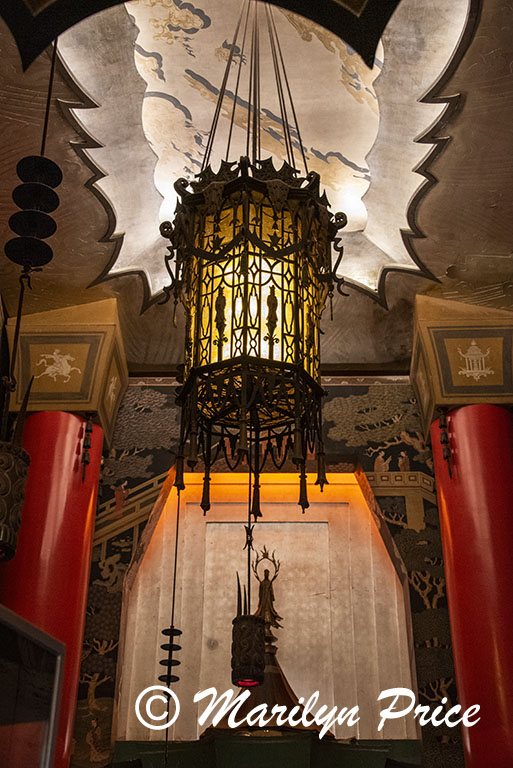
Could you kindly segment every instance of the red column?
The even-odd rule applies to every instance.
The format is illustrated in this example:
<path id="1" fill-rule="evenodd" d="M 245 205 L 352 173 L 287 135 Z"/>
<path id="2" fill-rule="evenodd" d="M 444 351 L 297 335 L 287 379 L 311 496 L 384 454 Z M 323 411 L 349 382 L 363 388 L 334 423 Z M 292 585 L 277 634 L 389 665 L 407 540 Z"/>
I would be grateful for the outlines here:
<path id="1" fill-rule="evenodd" d="M 513 416 L 499 406 L 480 404 L 457 408 L 447 418 L 451 452 L 452 480 L 441 451 L 439 422 L 434 422 L 431 429 L 440 517 L 454 658 L 459 702 L 464 709 L 479 703 L 481 720 L 475 726 L 462 728 L 467 768 L 511 768 L 513 764 Z"/>
<path id="2" fill-rule="evenodd" d="M 98 481 L 103 437 L 102 429 L 95 425 L 91 436 L 90 463 L 83 483 L 81 458 L 85 423 L 83 418 L 64 412 L 41 412 L 29 416 L 24 429 L 23 446 L 31 457 L 17 551 L 13 560 L 0 566 L 0 601 L 9 608 L 67 645 L 54 768 L 68 768 L 70 757 L 84 624 Z"/>

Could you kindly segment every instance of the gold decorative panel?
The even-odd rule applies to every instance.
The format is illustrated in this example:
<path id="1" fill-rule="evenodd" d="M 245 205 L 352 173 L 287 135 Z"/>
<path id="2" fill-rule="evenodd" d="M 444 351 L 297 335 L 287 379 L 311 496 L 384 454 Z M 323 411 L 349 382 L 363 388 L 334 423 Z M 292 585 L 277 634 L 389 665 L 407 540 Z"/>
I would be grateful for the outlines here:
<path id="1" fill-rule="evenodd" d="M 117 411 L 128 382 L 128 376 L 115 299 L 23 316 L 21 327 L 15 374 L 17 382 L 17 388 L 11 401 L 12 410 L 19 410 L 30 376 L 34 377 L 28 408 L 30 411 L 59 410 L 83 413 L 95 413 L 105 432 L 106 440 L 110 442 Z M 8 334 L 11 347 L 14 333 L 14 318 L 8 322 Z"/>
<path id="2" fill-rule="evenodd" d="M 416 303 L 411 378 L 421 408 L 424 432 L 428 433 L 431 422 L 436 416 L 436 408 L 440 406 L 453 407 L 474 403 L 492 403 L 506 405 L 513 402 L 513 313 L 503 310 L 499 310 L 423 296 L 417 296 Z"/>

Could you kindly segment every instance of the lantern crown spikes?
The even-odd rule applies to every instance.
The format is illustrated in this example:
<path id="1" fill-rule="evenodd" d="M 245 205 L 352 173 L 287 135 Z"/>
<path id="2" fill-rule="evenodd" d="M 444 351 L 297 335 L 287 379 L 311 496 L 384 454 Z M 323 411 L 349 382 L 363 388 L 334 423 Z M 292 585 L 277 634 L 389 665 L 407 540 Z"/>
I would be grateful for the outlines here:
<path id="1" fill-rule="evenodd" d="M 326 484 L 321 416 L 320 351 L 320 322 L 327 298 L 332 298 L 336 288 L 342 294 L 343 279 L 336 274 L 343 253 L 337 233 L 348 222 L 344 213 L 330 214 L 326 195 L 320 192 L 320 176 L 308 169 L 271 7 L 249 0 L 243 5 L 231 46 L 201 170 L 195 180 L 178 179 L 174 185 L 179 197 L 174 221 L 161 224 L 161 234 L 171 241 L 165 261 L 171 280 L 164 292 L 185 310 L 185 358 L 177 400 L 181 408 L 181 425 L 175 484 L 179 490 L 184 487 L 183 476 L 185 461 L 192 470 L 201 458 L 206 466 L 202 506 L 205 513 L 210 507 L 210 474 L 212 465 L 223 456 L 231 470 L 246 461 L 254 476 L 251 512 L 255 519 L 260 516 L 259 474 L 268 458 L 279 469 L 289 457 L 301 473 L 299 503 L 304 511 L 307 507 L 306 462 L 309 454 L 316 454 L 318 466 L 317 485 Z M 278 170 L 271 158 L 261 158 L 260 31 L 265 20 L 273 65 L 287 159 Z M 216 173 L 209 162 L 222 107 L 227 94 L 233 99 L 225 157 Z M 228 160 L 233 147 L 235 117 L 245 108 L 246 154 L 237 162 Z M 246 105 L 239 99 L 249 40 L 248 97 Z M 302 177 L 295 167 L 294 147 L 299 150 L 306 171 Z M 232 93 L 227 86 L 231 74 L 237 79 Z M 333 267 L 332 245 L 338 259 Z M 231 69 L 237 55 L 235 74 Z"/>

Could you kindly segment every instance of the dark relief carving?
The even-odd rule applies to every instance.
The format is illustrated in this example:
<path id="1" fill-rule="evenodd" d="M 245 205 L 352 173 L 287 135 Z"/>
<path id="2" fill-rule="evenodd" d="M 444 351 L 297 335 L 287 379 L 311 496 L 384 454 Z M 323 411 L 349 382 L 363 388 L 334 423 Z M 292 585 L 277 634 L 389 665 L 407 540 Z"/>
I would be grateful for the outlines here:
<path id="1" fill-rule="evenodd" d="M 28 454 L 22 449 L 6 442 L 0 442 L 0 560 L 9 560 L 15 555 L 19 530 L 21 522 L 21 513 L 23 505 L 25 485 L 30 459 Z"/>

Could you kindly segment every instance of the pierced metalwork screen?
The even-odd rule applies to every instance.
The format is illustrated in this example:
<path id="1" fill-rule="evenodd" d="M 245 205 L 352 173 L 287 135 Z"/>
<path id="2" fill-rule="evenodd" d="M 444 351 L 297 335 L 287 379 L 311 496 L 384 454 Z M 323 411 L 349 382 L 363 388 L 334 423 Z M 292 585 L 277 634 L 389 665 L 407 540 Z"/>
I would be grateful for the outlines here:
<path id="1" fill-rule="evenodd" d="M 326 290 L 317 278 L 313 266 L 316 254 L 305 254 L 302 239 L 303 224 L 301 215 L 286 208 L 277 213 L 267 196 L 255 192 L 251 197 L 241 201 L 241 194 L 233 195 L 219 212 L 203 217 L 199 215 L 196 223 L 195 262 L 192 268 L 194 286 L 199 292 L 199 304 L 190 303 L 191 320 L 188 326 L 188 347 L 194 350 L 194 360 L 190 355 L 186 363 L 186 375 L 192 366 L 199 367 L 247 355 L 252 358 L 302 365 L 315 381 L 319 376 L 319 331 L 320 313 L 317 308 L 324 304 Z M 245 228 L 247 235 L 240 238 Z"/>

